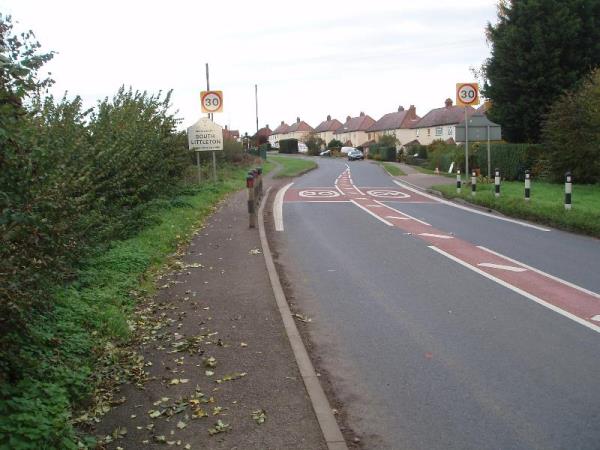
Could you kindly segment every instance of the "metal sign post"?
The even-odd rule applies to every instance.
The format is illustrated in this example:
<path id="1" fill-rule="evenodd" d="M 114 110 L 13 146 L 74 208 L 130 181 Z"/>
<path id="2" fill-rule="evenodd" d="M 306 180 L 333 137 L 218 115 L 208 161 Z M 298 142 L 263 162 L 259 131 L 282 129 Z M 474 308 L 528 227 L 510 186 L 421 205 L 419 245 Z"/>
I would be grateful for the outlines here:
<path id="1" fill-rule="evenodd" d="M 216 151 L 223 151 L 223 131 L 221 127 L 213 122 L 208 118 L 200 118 L 195 124 L 187 129 L 189 149 L 197 151 L 198 176 L 201 181 L 201 170 L 199 152 L 204 151 L 208 151 L 212 152 L 213 166 L 213 180 L 217 181 L 216 168 Z"/>
<path id="2" fill-rule="evenodd" d="M 479 88 L 478 83 L 456 83 L 456 102 L 457 106 L 465 106 L 465 125 L 466 129 L 465 152 L 465 172 L 468 176 L 469 172 L 468 155 L 469 134 L 468 131 L 468 106 L 479 105 Z"/>

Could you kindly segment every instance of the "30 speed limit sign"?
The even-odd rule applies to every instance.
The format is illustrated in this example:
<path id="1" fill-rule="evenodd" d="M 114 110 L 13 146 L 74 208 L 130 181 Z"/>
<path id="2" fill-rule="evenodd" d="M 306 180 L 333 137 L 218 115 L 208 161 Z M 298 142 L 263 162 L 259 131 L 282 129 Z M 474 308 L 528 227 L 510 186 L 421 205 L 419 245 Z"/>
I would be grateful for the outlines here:
<path id="1" fill-rule="evenodd" d="M 208 113 L 223 112 L 223 91 L 201 91 L 201 105 L 203 113 Z"/>
<path id="2" fill-rule="evenodd" d="M 480 104 L 478 83 L 456 83 L 456 104 L 462 106 L 471 106 Z"/>

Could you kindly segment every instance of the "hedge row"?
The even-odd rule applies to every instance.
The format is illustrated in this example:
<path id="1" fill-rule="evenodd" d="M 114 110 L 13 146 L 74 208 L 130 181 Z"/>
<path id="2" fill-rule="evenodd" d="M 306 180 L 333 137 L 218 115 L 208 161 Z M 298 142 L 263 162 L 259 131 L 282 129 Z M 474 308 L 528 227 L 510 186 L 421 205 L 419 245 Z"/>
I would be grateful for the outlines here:
<path id="1" fill-rule="evenodd" d="M 298 153 L 298 140 L 296 139 L 284 139 L 279 141 L 279 153 L 289 154 Z"/>
<path id="2" fill-rule="evenodd" d="M 386 146 L 375 144 L 371 146 L 370 145 L 368 155 L 369 159 L 372 159 L 380 161 L 396 161 L 396 151 L 395 147 Z"/>

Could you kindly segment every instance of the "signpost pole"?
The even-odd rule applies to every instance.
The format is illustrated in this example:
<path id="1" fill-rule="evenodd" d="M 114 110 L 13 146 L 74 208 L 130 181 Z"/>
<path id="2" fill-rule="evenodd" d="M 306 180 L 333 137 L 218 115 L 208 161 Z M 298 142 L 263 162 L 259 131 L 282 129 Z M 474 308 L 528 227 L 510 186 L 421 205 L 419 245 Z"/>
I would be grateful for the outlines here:
<path id="1" fill-rule="evenodd" d="M 202 179 L 201 170 L 200 159 L 200 155 L 198 151 L 196 151 L 197 170 L 198 172 L 198 183 L 201 184 Z"/>
<path id="2" fill-rule="evenodd" d="M 469 138 L 468 127 L 468 123 L 467 106 L 465 106 L 465 159 L 465 172 L 468 176 L 469 172 L 468 151 Z"/>
<path id="3" fill-rule="evenodd" d="M 213 179 L 215 183 L 217 180 L 216 163 L 216 152 L 214 151 L 212 152 L 213 168 Z"/>
<path id="4" fill-rule="evenodd" d="M 487 175 L 489 179 L 491 176 L 491 161 L 490 142 L 490 127 L 491 126 L 487 125 L 487 156 L 488 168 Z"/>

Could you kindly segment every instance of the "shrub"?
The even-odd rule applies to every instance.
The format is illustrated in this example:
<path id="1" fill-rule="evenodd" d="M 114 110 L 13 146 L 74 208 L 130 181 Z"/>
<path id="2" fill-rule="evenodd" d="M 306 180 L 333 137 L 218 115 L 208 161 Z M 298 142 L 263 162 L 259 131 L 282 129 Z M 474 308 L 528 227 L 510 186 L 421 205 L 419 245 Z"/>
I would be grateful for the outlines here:
<path id="1" fill-rule="evenodd" d="M 309 136 L 309 138 L 305 142 L 308 148 L 308 150 L 307 154 L 313 156 L 318 156 L 321 151 L 322 145 L 323 147 L 325 143 L 324 140 L 317 136 L 313 135 Z"/>
<path id="2" fill-rule="evenodd" d="M 375 160 L 380 161 L 396 161 L 396 151 L 395 147 L 385 146 L 381 144 L 374 144 L 369 147 L 369 152 L 368 157 Z"/>
<path id="3" fill-rule="evenodd" d="M 557 181 L 562 181 L 566 171 L 571 171 L 575 181 L 583 183 L 600 183 L 600 69 L 596 69 L 581 83 L 579 87 L 562 95 L 551 108 L 543 125 L 542 134 L 548 152 L 547 156 L 552 177 Z"/>
<path id="4" fill-rule="evenodd" d="M 336 139 L 332 139 L 327 145 L 327 148 L 331 149 L 336 148 L 340 148 L 344 146 L 342 142 Z"/>

